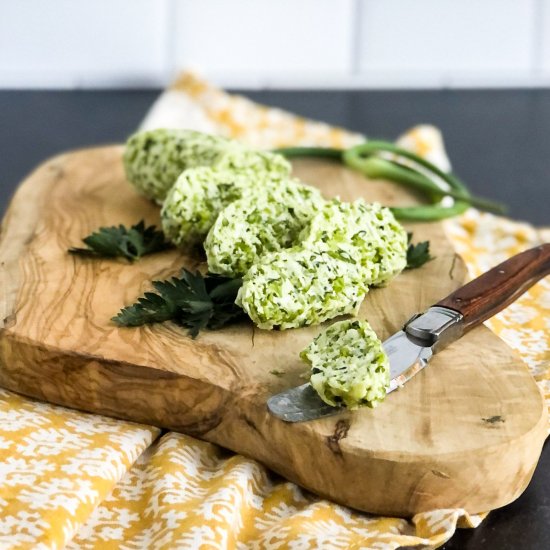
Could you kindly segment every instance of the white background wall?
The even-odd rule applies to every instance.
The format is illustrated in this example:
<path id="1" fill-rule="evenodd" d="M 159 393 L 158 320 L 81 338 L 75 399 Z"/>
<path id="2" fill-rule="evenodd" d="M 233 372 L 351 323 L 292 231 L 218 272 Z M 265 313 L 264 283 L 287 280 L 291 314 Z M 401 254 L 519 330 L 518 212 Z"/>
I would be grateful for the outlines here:
<path id="1" fill-rule="evenodd" d="M 0 0 L 0 88 L 147 87 L 165 85 L 182 68 L 191 67 L 224 86 L 253 88 L 268 87 L 365 87 L 377 88 L 509 86 L 550 86 L 550 0 Z"/>

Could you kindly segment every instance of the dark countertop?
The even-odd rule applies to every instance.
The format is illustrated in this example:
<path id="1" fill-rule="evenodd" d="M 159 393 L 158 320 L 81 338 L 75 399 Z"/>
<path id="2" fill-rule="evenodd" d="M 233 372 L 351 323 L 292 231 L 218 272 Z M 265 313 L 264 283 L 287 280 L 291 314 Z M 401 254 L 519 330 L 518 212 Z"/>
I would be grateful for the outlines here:
<path id="1" fill-rule="evenodd" d="M 393 139 L 410 126 L 420 123 L 433 123 L 443 130 L 448 151 L 456 172 L 467 182 L 474 193 L 508 203 L 510 216 L 541 225 L 550 225 L 550 138 L 550 90 L 503 90 L 499 91 L 421 91 L 399 92 L 370 91 L 276 92 L 249 92 L 248 96 L 260 102 L 285 108 L 301 114 L 362 132 L 372 137 Z M 134 130 L 157 95 L 156 91 L 75 92 L 38 92 L 0 91 L 0 211 L 4 211 L 16 186 L 39 162 L 62 151 L 98 144 L 121 142 Z M 550 547 L 550 446 L 547 441 L 533 479 L 524 494 L 515 502 L 491 513 L 478 529 L 460 530 L 443 548 L 447 550 L 542 550 Z"/>
<path id="2" fill-rule="evenodd" d="M 550 151 L 548 147 L 550 128 L 550 90 L 531 90 L 527 91 L 422 91 L 400 92 L 365 91 L 281 92 L 254 92 L 246 94 L 263 103 L 280 106 L 302 114 L 365 133 L 372 137 L 394 139 L 407 128 L 422 122 L 435 124 L 443 130 L 448 151 L 456 172 L 466 181 L 475 194 L 491 197 L 509 205 L 509 215 L 514 218 L 527 220 L 540 225 L 550 225 Z M 4 206 L 15 185 L 39 162 L 59 152 L 89 145 L 123 141 L 137 126 L 159 92 L 152 91 L 78 92 L 34 92 L 0 91 L 0 158 L 2 162 L 2 174 L 0 178 L 0 207 Z"/>

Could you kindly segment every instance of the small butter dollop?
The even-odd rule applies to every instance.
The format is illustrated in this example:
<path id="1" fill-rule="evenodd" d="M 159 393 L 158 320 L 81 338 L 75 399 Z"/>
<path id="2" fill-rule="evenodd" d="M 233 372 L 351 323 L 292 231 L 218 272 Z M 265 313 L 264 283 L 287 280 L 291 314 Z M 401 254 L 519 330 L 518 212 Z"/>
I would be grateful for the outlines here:
<path id="1" fill-rule="evenodd" d="M 281 155 L 268 152 L 251 150 L 236 141 L 191 130 L 179 129 L 157 129 L 133 134 L 126 142 L 123 160 L 127 178 L 141 194 L 161 204 L 180 174 L 186 169 L 202 166 L 214 167 L 224 170 L 232 170 L 236 172 L 248 171 L 250 175 L 268 172 L 287 177 L 291 171 L 290 163 Z"/>
<path id="2" fill-rule="evenodd" d="M 311 218 L 318 212 L 325 202 L 318 190 L 295 179 L 284 179 L 245 194 L 239 199 L 231 203 L 222 210 L 208 234 L 204 245 L 207 257 L 209 271 L 231 277 L 241 276 L 266 253 L 279 251 L 299 244 L 298 237 Z"/>
<path id="3" fill-rule="evenodd" d="M 390 381 L 390 367 L 388 358 L 383 349 L 381 342 L 367 322 L 360 320 L 346 320 L 335 323 L 319 334 L 301 354 L 301 358 L 311 366 L 310 383 L 323 401 L 330 405 L 336 406 L 343 405 L 351 409 L 367 406 L 372 408 L 384 400 Z"/>
<path id="4" fill-rule="evenodd" d="M 301 236 L 302 246 L 327 252 L 346 261 L 358 264 L 362 272 L 365 283 L 370 286 L 382 286 L 402 271 L 406 267 L 407 239 L 406 232 L 396 219 L 390 209 L 377 203 L 366 203 L 362 198 L 350 203 L 334 199 L 326 204 L 312 219 L 304 229 Z"/>
<path id="5" fill-rule="evenodd" d="M 236 303 L 243 308 L 257 326 L 263 329 L 285 329 L 317 324 L 340 315 L 356 314 L 368 290 L 362 279 L 361 273 L 357 265 L 332 256 L 329 253 L 298 247 L 264 255 L 248 270 L 243 279 L 243 284 L 237 296 Z"/>

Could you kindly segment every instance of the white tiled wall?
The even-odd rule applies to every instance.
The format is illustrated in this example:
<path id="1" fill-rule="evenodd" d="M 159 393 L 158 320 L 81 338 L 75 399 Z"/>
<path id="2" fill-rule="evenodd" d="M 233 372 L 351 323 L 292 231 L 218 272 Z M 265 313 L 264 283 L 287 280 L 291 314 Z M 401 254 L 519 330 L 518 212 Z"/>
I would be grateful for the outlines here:
<path id="1" fill-rule="evenodd" d="M 0 0 L 0 85 L 4 87 L 75 87 L 148 84 L 158 83 L 166 75 L 166 48 L 165 37 L 167 14 L 167 7 L 164 2 L 144 0 Z"/>
<path id="2" fill-rule="evenodd" d="M 408 87 L 550 85 L 550 0 L 0 0 L 0 88 L 136 87 L 165 85 L 180 68 L 191 67 L 224 86 L 259 87 Z"/>
<path id="3" fill-rule="evenodd" d="M 211 74 L 230 79 L 234 75 L 241 78 L 259 79 L 311 75 L 325 75 L 344 76 L 350 73 L 352 65 L 354 2 L 350 0 L 282 0 L 269 1 L 247 0 L 176 1 L 174 57 L 178 66 L 195 65 L 206 68 Z"/>
<path id="4" fill-rule="evenodd" d="M 528 77 L 532 69 L 536 22 L 535 13 L 536 3 L 528 0 L 412 0 L 366 0 L 361 11 L 362 32 L 360 38 L 360 70 L 382 81 L 389 78 L 406 80 L 412 78 L 421 80 L 424 75 L 432 81 L 452 84 L 454 80 L 478 79 L 489 80 L 494 77 L 511 75 L 514 79 Z"/>

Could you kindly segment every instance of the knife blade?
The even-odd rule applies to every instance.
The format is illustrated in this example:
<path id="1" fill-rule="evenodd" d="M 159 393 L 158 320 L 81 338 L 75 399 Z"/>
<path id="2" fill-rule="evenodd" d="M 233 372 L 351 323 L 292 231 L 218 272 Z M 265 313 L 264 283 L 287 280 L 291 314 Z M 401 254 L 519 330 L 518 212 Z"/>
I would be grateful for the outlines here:
<path id="1" fill-rule="evenodd" d="M 383 343 L 383 348 L 389 359 L 391 380 L 386 393 L 392 392 L 403 385 L 426 367 L 433 355 L 460 337 L 466 332 L 499 312 L 525 292 L 539 280 L 550 273 L 550 242 L 516 255 L 502 263 L 455 291 L 423 313 L 414 315 L 402 328 Z M 334 407 L 323 402 L 310 384 L 306 383 L 270 397 L 266 403 L 270 413 L 287 422 L 301 422 L 341 413 L 346 407 Z"/>
<path id="2" fill-rule="evenodd" d="M 426 366 L 434 353 L 433 345 L 423 345 L 421 340 L 409 335 L 405 329 L 397 332 L 383 343 L 383 348 L 389 360 L 391 381 L 386 393 L 390 393 L 402 385 Z M 299 422 L 336 414 L 345 409 L 344 407 L 334 407 L 323 402 L 313 388 L 308 383 L 283 392 L 268 399 L 267 405 L 270 412 L 276 416 L 288 422 Z M 418 321 L 420 317 L 415 316 L 411 322 Z"/>
<path id="3" fill-rule="evenodd" d="M 332 406 L 322 401 L 310 384 L 306 383 L 273 396 L 266 402 L 270 413 L 287 422 L 300 422 L 337 414 L 346 408 Z M 408 339 L 405 331 L 400 330 L 383 343 L 383 347 L 390 360 L 390 371 L 391 381 L 386 393 L 394 391 L 426 366 L 433 353 L 430 347 L 419 346 Z"/>

